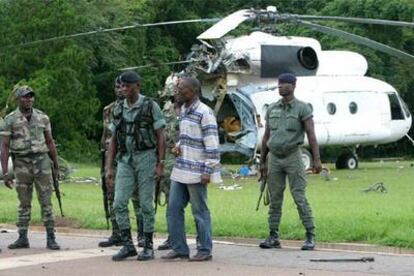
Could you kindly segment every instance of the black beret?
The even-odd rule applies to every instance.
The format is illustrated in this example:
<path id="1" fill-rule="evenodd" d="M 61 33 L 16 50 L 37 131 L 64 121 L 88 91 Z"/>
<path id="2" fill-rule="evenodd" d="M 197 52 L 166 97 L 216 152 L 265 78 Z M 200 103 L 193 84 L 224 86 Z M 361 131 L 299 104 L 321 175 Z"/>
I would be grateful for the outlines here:
<path id="1" fill-rule="evenodd" d="M 122 73 L 119 78 L 122 83 L 136 83 L 140 81 L 141 79 L 141 78 L 136 72 L 132 71 L 126 71 Z"/>
<path id="2" fill-rule="evenodd" d="M 279 75 L 278 78 L 279 83 L 288 83 L 295 84 L 296 82 L 296 76 L 290 73 L 283 73 Z"/>

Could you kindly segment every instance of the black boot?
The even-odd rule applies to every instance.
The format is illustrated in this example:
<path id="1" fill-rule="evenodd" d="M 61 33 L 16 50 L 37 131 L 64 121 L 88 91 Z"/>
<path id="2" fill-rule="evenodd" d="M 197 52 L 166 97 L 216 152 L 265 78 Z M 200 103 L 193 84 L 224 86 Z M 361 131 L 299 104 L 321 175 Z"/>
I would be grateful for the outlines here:
<path id="1" fill-rule="evenodd" d="M 308 229 L 306 232 L 306 239 L 303 246 L 302 246 L 301 250 L 314 250 L 315 246 L 315 233 L 313 229 Z"/>
<path id="2" fill-rule="evenodd" d="M 122 245 L 122 240 L 121 238 L 119 229 L 116 223 L 117 222 L 112 221 L 112 234 L 107 240 L 99 242 L 98 246 L 101 247 L 105 247 L 118 246 Z"/>
<path id="3" fill-rule="evenodd" d="M 145 239 L 144 248 L 138 255 L 137 260 L 140 261 L 145 261 L 149 260 L 154 259 L 153 240 L 153 233 L 151 232 L 149 233 L 144 233 Z"/>
<path id="4" fill-rule="evenodd" d="M 13 243 L 9 245 L 8 246 L 9 249 L 13 249 L 28 248 L 30 247 L 29 242 L 27 236 L 27 229 L 19 229 L 18 231 L 19 235 L 18 239 Z"/>
<path id="5" fill-rule="evenodd" d="M 138 255 L 137 254 L 137 252 L 132 241 L 131 233 L 131 229 L 130 228 L 122 230 L 121 231 L 121 237 L 123 245 L 119 252 L 116 254 L 112 256 L 112 260 L 115 261 L 120 261 L 124 260 L 129 257 Z"/>
<path id="6" fill-rule="evenodd" d="M 47 233 L 47 248 L 53 250 L 59 250 L 60 248 L 60 247 L 56 241 L 54 230 L 54 228 L 48 228 L 46 229 Z"/>
<path id="7" fill-rule="evenodd" d="M 158 246 L 158 250 L 168 250 L 172 248 L 171 245 L 169 237 L 169 235 L 166 240 L 160 245 Z"/>
<path id="8" fill-rule="evenodd" d="M 262 241 L 259 245 L 259 247 L 264 249 L 277 248 L 281 248 L 278 233 L 277 231 L 270 231 L 270 233 L 266 240 Z"/>
<path id="9" fill-rule="evenodd" d="M 140 219 L 137 219 L 137 243 L 138 247 L 144 247 L 145 242 L 143 226 L 142 216 L 140 216 Z"/>

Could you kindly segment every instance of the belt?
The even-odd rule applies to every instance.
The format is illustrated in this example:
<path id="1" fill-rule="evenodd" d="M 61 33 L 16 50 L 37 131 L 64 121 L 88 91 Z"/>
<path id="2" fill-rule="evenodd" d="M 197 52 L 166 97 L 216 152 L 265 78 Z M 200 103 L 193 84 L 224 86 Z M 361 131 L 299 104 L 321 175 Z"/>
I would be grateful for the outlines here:
<path id="1" fill-rule="evenodd" d="M 294 153 L 298 151 L 299 149 L 299 147 L 294 147 L 292 148 L 284 151 L 276 152 L 272 152 L 272 154 L 278 158 L 285 158 Z"/>

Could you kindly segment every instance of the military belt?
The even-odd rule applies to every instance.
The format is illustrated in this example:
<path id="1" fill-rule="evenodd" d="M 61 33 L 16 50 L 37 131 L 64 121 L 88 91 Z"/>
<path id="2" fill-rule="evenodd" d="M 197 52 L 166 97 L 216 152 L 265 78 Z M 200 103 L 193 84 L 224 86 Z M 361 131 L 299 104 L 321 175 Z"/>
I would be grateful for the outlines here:
<path id="1" fill-rule="evenodd" d="M 271 153 L 278 158 L 285 158 L 289 156 L 294 153 L 296 153 L 299 149 L 300 148 L 296 146 L 289 149 L 281 151 L 273 152 Z"/>
<path id="2" fill-rule="evenodd" d="M 33 158 L 39 156 L 40 156 L 47 153 L 48 152 L 30 152 L 28 153 L 12 153 L 12 155 L 16 158 Z"/>

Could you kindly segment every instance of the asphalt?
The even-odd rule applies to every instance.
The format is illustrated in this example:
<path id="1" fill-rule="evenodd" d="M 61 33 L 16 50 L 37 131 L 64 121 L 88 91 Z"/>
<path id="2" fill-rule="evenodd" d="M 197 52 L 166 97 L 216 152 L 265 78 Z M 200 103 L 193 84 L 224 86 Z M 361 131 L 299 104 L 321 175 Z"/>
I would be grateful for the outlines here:
<path id="1" fill-rule="evenodd" d="M 165 261 L 160 258 L 166 251 L 155 251 L 155 260 L 144 262 L 138 262 L 134 257 L 122 262 L 113 262 L 110 256 L 116 253 L 119 247 L 101 249 L 96 244 L 110 233 L 106 231 L 92 231 L 64 228 L 58 229 L 57 238 L 62 248 L 59 252 L 45 249 L 45 234 L 41 228 L 31 228 L 29 235 L 31 248 L 27 249 L 9 250 L 6 246 L 17 238 L 16 228 L 10 226 L 0 225 L 0 247 L 2 251 L 0 255 L 0 275 L 10 276 L 17 275 L 88 275 L 131 275 L 139 273 L 146 275 L 251 275 L 259 274 L 276 275 L 414 275 L 414 251 L 388 247 L 383 247 L 361 244 L 335 244 L 319 243 L 316 251 L 300 251 L 300 241 L 282 241 L 283 249 L 260 249 L 257 245 L 260 240 L 252 239 L 214 239 L 213 261 L 199 263 L 195 263 L 182 260 L 172 261 Z M 195 240 L 190 238 L 189 242 L 192 253 L 195 253 Z M 164 236 L 156 236 L 155 241 L 156 246 L 163 241 Z M 355 261 L 362 258 L 374 258 L 372 262 Z"/>

